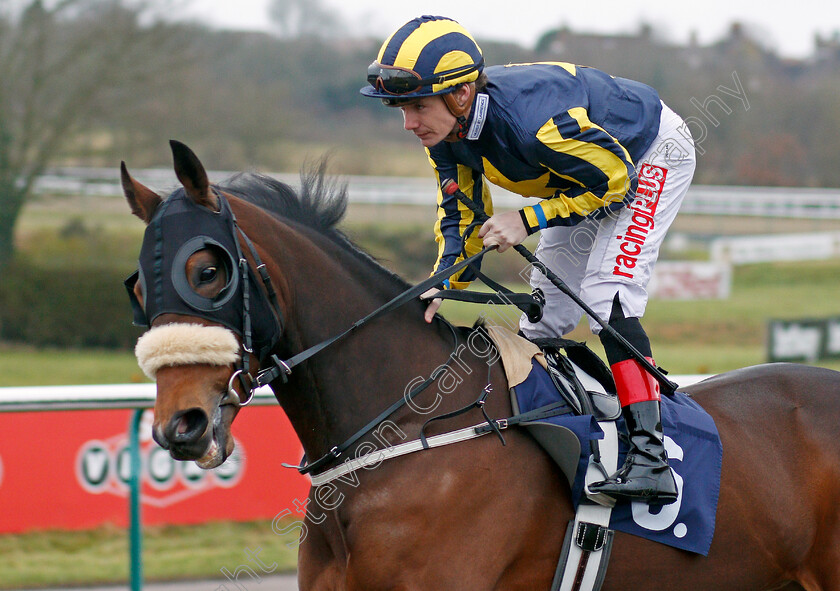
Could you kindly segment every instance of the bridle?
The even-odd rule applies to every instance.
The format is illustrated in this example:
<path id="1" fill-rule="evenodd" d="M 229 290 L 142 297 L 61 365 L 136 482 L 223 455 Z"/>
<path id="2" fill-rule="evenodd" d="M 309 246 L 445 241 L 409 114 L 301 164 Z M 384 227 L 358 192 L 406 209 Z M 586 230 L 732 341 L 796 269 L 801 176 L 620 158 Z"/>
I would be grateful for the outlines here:
<path id="1" fill-rule="evenodd" d="M 221 324 L 239 334 L 241 341 L 239 357 L 219 405 L 245 406 L 250 402 L 257 387 L 251 373 L 250 355 L 265 359 L 279 341 L 284 331 L 284 318 L 270 276 L 253 243 L 237 223 L 236 217 L 223 194 L 212 187 L 220 208 L 215 211 L 196 205 L 177 192 L 160 206 L 147 227 L 137 271 L 128 278 L 125 283 L 134 313 L 134 324 L 149 328 L 156 317 L 166 312 L 200 317 Z M 228 283 L 215 298 L 204 298 L 193 292 L 182 268 L 191 255 L 210 245 L 222 253 L 223 262 L 229 274 Z M 144 287 L 145 296 L 143 304 L 137 299 L 134 289 L 139 280 Z M 168 223 L 174 236 L 164 242 L 162 225 Z M 175 222 L 165 221 L 167 213 L 175 216 Z M 241 384 L 242 396 L 234 388 L 237 381 Z M 246 256 L 246 250 L 255 266 L 252 276 L 251 264 Z M 260 332 L 255 334 L 255 325 Z"/>
<path id="2" fill-rule="evenodd" d="M 255 390 L 261 385 L 252 376 L 250 370 L 250 355 L 254 353 L 253 340 L 253 324 L 251 316 L 248 274 L 250 267 L 249 263 L 242 253 L 241 248 L 237 239 L 238 266 L 242 275 L 243 293 L 242 304 L 243 314 L 242 349 L 239 365 L 232 374 L 229 380 L 227 390 L 219 405 L 232 404 L 237 407 L 247 406 L 253 398 Z M 261 260 L 253 243 L 238 225 L 234 215 L 234 226 L 249 250 L 254 262 L 256 271 L 259 275 L 265 290 L 265 295 L 272 310 L 278 333 L 282 337 L 284 330 L 284 321 L 275 290 L 265 265 Z M 234 386 L 237 376 L 241 383 L 245 398 L 240 397 Z"/>
<path id="3" fill-rule="evenodd" d="M 487 247 L 404 291 L 353 324 L 344 331 L 320 342 L 284 360 L 270 351 L 279 343 L 284 331 L 284 318 L 268 271 L 252 241 L 238 225 L 234 214 L 223 194 L 213 188 L 214 192 L 219 201 L 220 211 L 228 218 L 227 228 L 231 235 L 226 241 L 221 235 L 213 242 L 227 252 L 238 274 L 237 291 L 241 291 L 241 326 L 230 327 L 241 335 L 241 351 L 228 382 L 227 389 L 220 399 L 219 406 L 228 405 L 243 407 L 250 403 L 256 390 L 280 378 L 286 384 L 294 368 L 334 344 L 342 340 L 373 320 L 413 300 L 466 267 L 475 265 L 489 251 L 496 247 Z M 431 385 L 443 372 L 436 371 L 427 379 L 408 392 L 344 442 L 331 448 L 329 452 L 317 460 L 296 467 L 304 474 L 324 467 L 335 460 L 373 428 Z M 141 250 L 141 268 L 125 282 L 135 314 L 135 324 L 150 327 L 148 311 L 150 297 L 146 298 L 145 310 L 133 292 L 142 268 L 143 251 Z M 264 311 L 271 310 L 270 337 L 255 338 L 254 328 L 263 329 L 265 318 L 253 318 L 254 302 Z M 160 227 L 154 238 L 154 272 L 156 282 L 161 280 Z M 163 312 L 172 307 L 187 315 L 191 303 L 182 301 L 159 306 Z M 454 327 L 444 320 L 453 334 L 455 349 L 441 367 L 448 367 L 457 353 L 458 335 Z M 260 361 L 261 370 L 255 376 L 251 374 L 250 357 L 253 353 Z M 263 288 L 252 294 L 251 263 L 245 255 L 246 250 L 254 264 L 254 287 L 262 283 Z M 214 320 L 211 314 L 199 310 L 198 316 Z M 238 380 L 244 395 L 238 394 L 235 385 Z M 255 346 L 256 339 L 263 343 L 259 352 Z M 157 211 L 153 220 L 163 216 L 163 211 Z M 487 294 L 481 294 L 485 301 L 492 300 Z M 232 254 L 221 244 L 227 242 Z M 167 200 L 159 209 L 164 209 L 171 200 Z M 502 303 L 512 303 L 503 299 Z"/>

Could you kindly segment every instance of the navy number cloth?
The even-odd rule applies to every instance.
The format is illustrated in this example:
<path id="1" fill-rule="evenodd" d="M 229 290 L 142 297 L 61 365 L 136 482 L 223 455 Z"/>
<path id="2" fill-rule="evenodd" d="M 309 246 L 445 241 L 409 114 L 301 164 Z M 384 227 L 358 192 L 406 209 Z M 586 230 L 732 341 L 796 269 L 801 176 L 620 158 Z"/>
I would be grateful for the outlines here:
<path id="1" fill-rule="evenodd" d="M 677 482 L 679 495 L 676 503 L 654 508 L 642 502 L 618 503 L 613 510 L 610 528 L 706 556 L 713 537 L 720 484 L 722 457 L 722 446 L 713 419 L 687 394 L 678 392 L 671 396 L 662 396 L 661 409 L 666 451 Z M 568 414 L 543 420 L 571 429 L 581 441 L 581 457 L 572 492 L 573 501 L 576 507 L 583 492 L 583 479 L 590 451 L 589 440 L 603 438 L 603 433 L 592 416 L 576 416 Z M 521 413 L 561 400 L 546 371 L 534 361 L 534 367 L 526 380 L 515 388 Z M 620 441 L 619 467 L 623 464 L 627 449 L 626 442 Z M 624 432 L 623 419 L 619 419 L 617 426 L 620 434 Z"/>

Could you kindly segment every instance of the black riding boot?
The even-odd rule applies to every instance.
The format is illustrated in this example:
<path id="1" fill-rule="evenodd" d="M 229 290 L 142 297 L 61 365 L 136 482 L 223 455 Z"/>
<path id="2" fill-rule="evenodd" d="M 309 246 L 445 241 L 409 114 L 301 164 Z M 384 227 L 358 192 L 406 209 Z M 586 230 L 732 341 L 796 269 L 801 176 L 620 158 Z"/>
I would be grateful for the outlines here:
<path id="1" fill-rule="evenodd" d="M 593 492 L 606 494 L 620 500 L 640 500 L 652 505 L 661 505 L 670 504 L 676 501 L 678 494 L 675 478 L 668 464 L 664 448 L 659 403 L 656 399 L 633 403 L 623 408 L 622 413 L 625 419 L 630 440 L 630 448 L 624 465 L 611 477 L 601 482 L 590 484 L 589 489 Z"/>
<path id="2" fill-rule="evenodd" d="M 630 446 L 624 465 L 606 480 L 591 484 L 588 490 L 624 500 L 641 500 L 653 505 L 672 504 L 677 498 L 677 489 L 674 475 L 669 467 L 664 447 L 660 411 L 660 396 L 658 382 L 620 343 L 605 330 L 600 335 L 612 371 L 630 442 Z M 638 318 L 625 316 L 617 293 L 614 299 L 609 322 L 610 326 L 627 340 L 653 364 L 650 342 Z"/>

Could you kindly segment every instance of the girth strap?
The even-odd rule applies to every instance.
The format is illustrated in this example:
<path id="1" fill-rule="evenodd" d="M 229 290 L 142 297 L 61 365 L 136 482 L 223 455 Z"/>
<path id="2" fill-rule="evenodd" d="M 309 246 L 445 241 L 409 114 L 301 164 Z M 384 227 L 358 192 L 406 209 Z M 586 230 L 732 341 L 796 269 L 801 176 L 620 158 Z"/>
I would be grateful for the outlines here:
<path id="1" fill-rule="evenodd" d="M 480 434 L 498 429 L 503 430 L 521 424 L 572 413 L 573 409 L 566 402 L 561 400 L 539 408 L 507 418 L 494 420 L 495 425 L 483 425 L 480 427 L 476 427 L 476 433 Z"/>
<path id="2" fill-rule="evenodd" d="M 313 486 L 321 486 L 359 469 L 379 464 L 385 460 L 429 449 L 461 442 L 482 436 L 492 431 L 497 432 L 521 423 L 569 413 L 571 409 L 561 401 L 552 405 L 509 418 L 492 420 L 493 427 L 486 423 L 432 436 L 424 440 L 418 439 L 375 451 L 353 459 L 347 458 L 343 463 L 319 473 L 310 477 L 312 482 Z"/>

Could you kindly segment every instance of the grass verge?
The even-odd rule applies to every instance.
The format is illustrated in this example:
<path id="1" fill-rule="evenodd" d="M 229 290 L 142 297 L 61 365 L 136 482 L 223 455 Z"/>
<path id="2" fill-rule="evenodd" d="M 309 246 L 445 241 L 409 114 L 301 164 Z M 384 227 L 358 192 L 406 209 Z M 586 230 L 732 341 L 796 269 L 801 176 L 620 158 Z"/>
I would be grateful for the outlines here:
<path id="1" fill-rule="evenodd" d="M 37 349 L 29 347 L 4 345 L 0 347 L 0 387 L 11 387 L 69 385 L 119 384 L 143 382 L 147 380 L 138 367 L 136 359 L 132 352 L 124 351 L 92 350 Z"/>
<path id="2" fill-rule="evenodd" d="M 145 581 L 223 578 L 222 567 L 233 573 L 240 564 L 249 564 L 246 550 L 257 556 L 274 573 L 295 571 L 296 566 L 298 529 L 292 527 L 290 534 L 280 535 L 273 531 L 269 521 L 240 523 L 218 522 L 192 526 L 145 527 L 143 542 L 143 572 Z M 0 536 L 0 589 L 36 588 L 49 586 L 111 584 L 128 581 L 129 567 L 128 537 L 125 530 L 113 527 L 103 527 L 91 531 L 65 532 L 52 531 Z"/>

